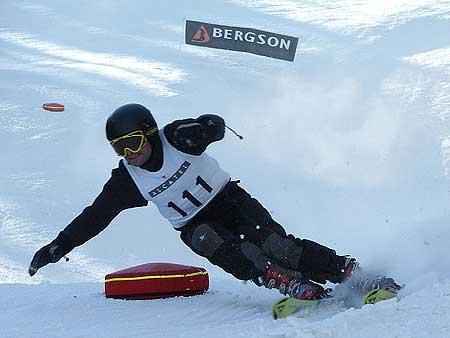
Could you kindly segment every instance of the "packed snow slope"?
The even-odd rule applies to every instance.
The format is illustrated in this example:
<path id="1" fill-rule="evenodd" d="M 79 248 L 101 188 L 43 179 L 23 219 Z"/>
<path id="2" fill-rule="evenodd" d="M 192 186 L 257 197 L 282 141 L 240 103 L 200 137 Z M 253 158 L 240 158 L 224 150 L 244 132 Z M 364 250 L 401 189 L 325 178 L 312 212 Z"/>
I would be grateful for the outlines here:
<path id="1" fill-rule="evenodd" d="M 210 0 L 188 1 L 94 1 L 6 0 L 0 2 L 0 140 L 2 155 L 0 170 L 0 337 L 278 337 L 450 337 L 449 179 L 450 171 L 450 1 L 413 0 L 379 1 Z M 121 213 L 104 233 L 69 254 L 70 261 L 49 265 L 32 278 L 27 275 L 27 267 L 35 251 L 55 237 L 97 195 L 118 161 L 104 137 L 104 122 L 112 110 L 131 101 L 150 107 L 161 126 L 174 120 L 209 113 L 222 115 L 228 124 L 244 136 L 243 142 L 228 132 L 224 140 L 211 146 L 209 151 L 229 173 L 265 205 L 288 232 L 332 246 L 338 253 L 354 255 L 367 268 L 391 275 L 406 285 L 399 300 L 336 313 L 276 321 L 271 320 L 270 306 L 279 296 L 276 292 L 241 283 L 192 253 L 152 206 Z M 102 279 L 107 273 L 138 264 L 160 261 L 203 266 L 210 270 L 211 288 L 207 295 L 188 298 L 130 302 L 104 299 Z M 293 63 L 242 53 L 184 45 L 184 23 L 186 19 L 255 28 L 300 37 L 296 58 Z M 54 101 L 67 106 L 62 114 L 42 110 L 41 104 Z"/>

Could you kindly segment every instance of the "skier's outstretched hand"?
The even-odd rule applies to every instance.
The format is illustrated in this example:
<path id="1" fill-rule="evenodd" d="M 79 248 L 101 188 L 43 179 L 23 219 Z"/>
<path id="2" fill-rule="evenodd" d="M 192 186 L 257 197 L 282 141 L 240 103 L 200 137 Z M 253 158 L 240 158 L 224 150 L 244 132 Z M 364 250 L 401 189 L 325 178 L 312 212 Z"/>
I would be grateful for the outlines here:
<path id="1" fill-rule="evenodd" d="M 174 141 L 180 146 L 184 148 L 193 148 L 201 146 L 205 143 L 208 138 L 208 127 L 198 122 L 194 122 L 187 124 L 178 126 L 174 131 Z"/>
<path id="2" fill-rule="evenodd" d="M 225 122 L 223 118 L 217 115 L 210 114 L 206 114 L 201 116 L 197 119 L 202 125 L 207 127 L 207 133 L 210 138 L 214 138 L 214 140 L 219 140 L 223 138 L 224 137 L 225 127 Z"/>
<path id="3" fill-rule="evenodd" d="M 178 145 L 186 149 L 201 148 L 205 148 L 210 143 L 222 139 L 224 135 L 225 121 L 217 115 L 207 114 L 201 116 L 197 119 L 193 119 L 188 123 L 181 124 L 177 126 L 173 133 L 173 141 Z"/>
<path id="4" fill-rule="evenodd" d="M 31 276 L 35 275 L 38 270 L 43 267 L 50 263 L 56 263 L 64 256 L 74 248 L 74 246 L 68 238 L 64 234 L 60 233 L 57 238 L 50 243 L 46 245 L 36 252 L 32 260 L 28 271 Z"/>

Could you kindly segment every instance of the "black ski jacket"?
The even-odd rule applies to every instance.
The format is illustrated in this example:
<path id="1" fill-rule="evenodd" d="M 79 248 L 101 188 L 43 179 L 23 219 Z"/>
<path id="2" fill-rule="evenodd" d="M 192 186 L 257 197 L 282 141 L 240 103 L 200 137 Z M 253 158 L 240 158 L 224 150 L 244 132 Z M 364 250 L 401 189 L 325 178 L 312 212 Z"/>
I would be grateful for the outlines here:
<path id="1" fill-rule="evenodd" d="M 139 191 L 121 160 L 118 167 L 112 170 L 111 176 L 104 186 L 102 190 L 91 205 L 87 207 L 59 234 L 58 238 L 63 238 L 71 243 L 71 248 L 81 245 L 104 230 L 121 211 L 132 208 L 146 206 L 148 202 Z M 189 119 L 177 120 L 165 126 L 163 131 L 168 141 L 179 151 L 193 155 L 201 155 L 210 143 L 223 139 L 225 130 L 225 124 L 223 119 L 216 115 L 203 115 L 196 119 Z M 141 167 L 150 171 L 156 171 L 160 169 L 163 163 L 163 156 L 160 138 L 153 146 L 152 154 L 149 160 Z"/>

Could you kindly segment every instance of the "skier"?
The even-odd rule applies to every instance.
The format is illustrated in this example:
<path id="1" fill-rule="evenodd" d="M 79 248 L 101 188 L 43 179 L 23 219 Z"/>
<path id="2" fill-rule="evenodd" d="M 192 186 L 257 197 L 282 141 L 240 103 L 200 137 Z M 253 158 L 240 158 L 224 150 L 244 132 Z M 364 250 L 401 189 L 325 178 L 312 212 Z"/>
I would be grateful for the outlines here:
<path id="1" fill-rule="evenodd" d="M 321 285 L 329 281 L 333 283 L 341 283 L 347 280 L 359 265 L 354 258 L 337 255 L 334 250 L 307 239 L 301 239 L 287 234 L 284 228 L 276 222 L 262 205 L 239 185 L 239 181 L 232 181 L 229 174 L 222 170 L 217 161 L 204 152 L 208 145 L 223 139 L 226 125 L 223 119 L 216 115 L 203 115 L 195 119 L 176 120 L 159 130 L 151 112 L 144 106 L 137 104 L 126 104 L 115 110 L 109 117 L 106 124 L 106 136 L 116 153 L 123 158 L 93 203 L 82 211 L 53 241 L 36 252 L 29 267 L 31 277 L 42 267 L 58 261 L 72 250 L 99 234 L 124 209 L 147 206 L 149 201 L 155 203 L 161 213 L 180 234 L 182 241 L 196 253 L 242 281 L 252 280 L 259 286 L 278 289 L 281 293 L 299 299 L 319 299 L 328 296 L 328 290 Z M 381 277 L 365 282 L 370 288 L 379 287 L 394 289 L 401 288 L 390 278 Z"/>

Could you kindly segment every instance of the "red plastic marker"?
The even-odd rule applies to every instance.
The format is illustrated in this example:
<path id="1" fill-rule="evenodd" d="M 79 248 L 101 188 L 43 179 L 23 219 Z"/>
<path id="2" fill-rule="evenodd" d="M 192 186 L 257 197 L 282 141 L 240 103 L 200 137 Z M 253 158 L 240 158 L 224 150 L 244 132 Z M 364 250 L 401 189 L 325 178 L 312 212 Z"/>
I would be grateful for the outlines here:
<path id="1" fill-rule="evenodd" d="M 60 112 L 64 111 L 65 108 L 63 104 L 55 103 L 44 103 L 42 106 L 43 109 L 50 111 L 56 112 Z"/>

